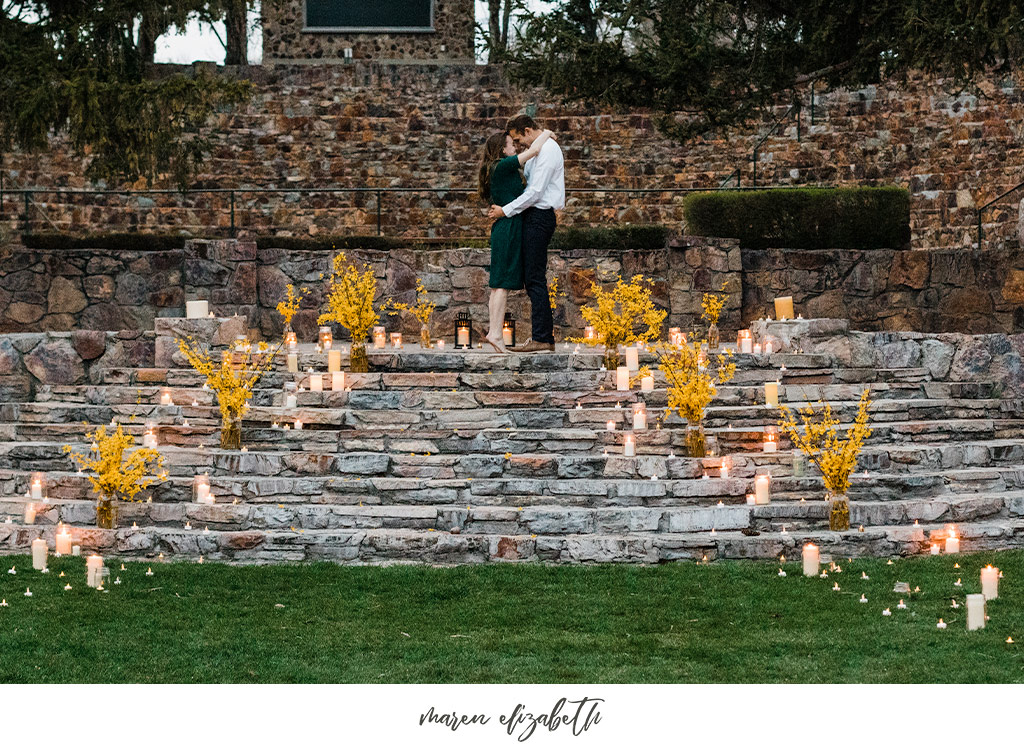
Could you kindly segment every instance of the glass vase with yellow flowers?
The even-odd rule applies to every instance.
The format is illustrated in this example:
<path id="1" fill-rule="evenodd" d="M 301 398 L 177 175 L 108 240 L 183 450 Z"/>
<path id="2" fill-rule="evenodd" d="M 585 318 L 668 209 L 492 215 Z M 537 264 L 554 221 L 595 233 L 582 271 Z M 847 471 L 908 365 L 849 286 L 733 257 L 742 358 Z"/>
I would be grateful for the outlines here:
<path id="1" fill-rule="evenodd" d="M 834 531 L 848 531 L 850 524 L 849 497 L 850 477 L 856 467 L 859 454 L 866 440 L 872 433 L 869 423 L 869 392 L 866 388 L 861 395 L 853 424 L 847 429 L 845 438 L 841 438 L 839 430 L 840 419 L 834 414 L 830 404 L 824 401 L 819 419 L 810 404 L 796 414 L 787 406 L 781 406 L 780 411 L 782 415 L 781 430 L 787 433 L 795 449 L 805 454 L 808 461 L 818 467 L 823 479 L 830 513 L 829 519 L 830 529 Z"/>
<path id="2" fill-rule="evenodd" d="M 254 386 L 264 374 L 272 368 L 274 360 L 280 348 L 271 350 L 267 343 L 261 342 L 254 347 L 247 339 L 237 340 L 233 350 L 225 350 L 219 359 L 212 357 L 208 351 L 204 351 L 193 341 L 180 339 L 175 342 L 192 367 L 206 378 L 206 386 L 216 394 L 222 417 L 220 445 L 221 449 L 238 450 L 241 446 L 242 421 L 249 408 Z"/>
<path id="3" fill-rule="evenodd" d="M 422 348 L 427 349 L 431 348 L 430 318 L 437 305 L 428 298 L 426 289 L 421 280 L 417 278 L 417 283 L 415 303 L 411 304 L 402 302 L 394 302 L 390 297 L 383 307 L 385 311 L 396 314 L 403 311 L 409 311 L 420 324 L 420 344 Z"/>
<path id="4" fill-rule="evenodd" d="M 99 528 L 112 529 L 117 527 L 119 501 L 132 502 L 137 495 L 157 481 L 164 481 L 167 477 L 162 456 L 157 450 L 149 448 L 133 448 L 135 441 L 118 423 L 112 432 L 109 427 L 101 426 L 86 434 L 86 439 L 92 443 L 89 454 L 74 451 L 70 445 L 65 445 L 62 450 L 79 467 L 79 471 L 88 473 L 89 480 L 97 496 L 96 517 Z"/>
<path id="5" fill-rule="evenodd" d="M 678 344 L 662 343 L 655 349 L 659 359 L 659 367 L 667 384 L 667 401 L 666 416 L 676 413 L 687 422 L 686 441 L 687 452 L 692 458 L 703 458 L 707 452 L 706 436 L 703 422 L 709 405 L 717 395 L 718 387 L 733 379 L 736 367 L 732 352 L 728 349 L 709 358 L 706 341 L 699 341 L 692 335 Z"/>
<path id="6" fill-rule="evenodd" d="M 294 338 L 289 335 L 294 332 L 291 325 L 294 316 L 298 313 L 302 301 L 305 295 L 309 292 L 308 288 L 302 288 L 297 294 L 294 284 L 287 284 L 286 289 L 287 295 L 285 299 L 277 303 L 276 308 L 277 312 L 282 316 L 284 324 L 283 330 L 284 334 L 284 343 L 289 344 Z"/>
<path id="7" fill-rule="evenodd" d="M 709 350 L 716 351 L 720 346 L 720 332 L 717 324 L 722 310 L 727 299 L 726 295 L 704 293 L 702 299 L 702 313 L 701 318 L 708 323 L 708 336 L 707 340 Z"/>
<path id="8" fill-rule="evenodd" d="M 607 370 L 615 370 L 619 364 L 618 346 L 636 342 L 648 343 L 659 340 L 662 324 L 668 312 L 655 305 L 652 298 L 652 280 L 636 274 L 627 282 L 620 277 L 614 285 L 606 289 L 596 282 L 592 283 L 591 293 L 594 298 L 594 304 L 581 306 L 581 315 L 593 329 L 592 335 L 582 338 L 581 342 L 591 346 L 605 346 L 604 364 Z"/>
<path id="9" fill-rule="evenodd" d="M 366 351 L 366 341 L 372 329 L 379 322 L 379 315 L 374 308 L 377 286 L 376 279 L 370 266 L 365 264 L 358 266 L 349 262 L 343 251 L 334 257 L 326 305 L 328 310 L 318 317 L 318 324 L 337 323 L 349 331 L 351 342 L 350 371 L 364 373 L 369 369 Z"/>

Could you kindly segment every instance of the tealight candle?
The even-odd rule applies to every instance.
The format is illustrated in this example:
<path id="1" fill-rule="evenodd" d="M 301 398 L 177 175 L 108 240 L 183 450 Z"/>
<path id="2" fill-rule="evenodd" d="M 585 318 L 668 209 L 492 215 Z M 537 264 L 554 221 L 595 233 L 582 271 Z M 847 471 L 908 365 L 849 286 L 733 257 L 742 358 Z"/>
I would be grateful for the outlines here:
<path id="1" fill-rule="evenodd" d="M 764 383 L 765 397 L 765 405 L 769 407 L 778 407 L 779 399 L 779 383 L 776 381 Z"/>
<path id="2" fill-rule="evenodd" d="M 323 392 L 323 376 L 320 374 L 311 374 L 309 377 L 309 392 Z"/>
<path id="3" fill-rule="evenodd" d="M 755 476 L 755 492 L 756 504 L 762 505 L 770 503 L 770 476 L 766 474 L 759 474 Z"/>
<path id="4" fill-rule="evenodd" d="M 398 332 L 390 333 L 391 346 L 396 349 L 400 349 L 403 348 L 403 344 L 402 333 Z"/>
<path id="5" fill-rule="evenodd" d="M 820 554 L 819 549 L 814 543 L 806 543 L 802 549 L 803 575 L 806 577 L 813 577 L 817 575 L 820 562 Z"/>
<path id="6" fill-rule="evenodd" d="M 72 550 L 71 539 L 71 535 L 66 526 L 61 530 L 56 533 L 56 546 L 55 551 L 58 556 L 70 555 Z"/>
<path id="7" fill-rule="evenodd" d="M 628 367 L 624 366 L 618 366 L 616 372 L 616 389 L 620 391 L 629 391 L 629 379 L 630 373 Z"/>
<path id="8" fill-rule="evenodd" d="M 626 457 L 635 457 L 635 441 L 632 434 L 627 434 L 624 440 L 623 449 L 623 455 Z"/>
<path id="9" fill-rule="evenodd" d="M 983 594 L 970 594 L 966 596 L 967 614 L 967 630 L 971 631 L 984 628 L 986 624 L 985 597 Z"/>
<path id="10" fill-rule="evenodd" d="M 998 597 L 998 585 L 999 580 L 998 571 L 999 570 L 990 565 L 988 565 L 981 570 L 981 581 L 982 593 L 986 601 L 993 600 Z"/>
<path id="11" fill-rule="evenodd" d="M 32 566 L 34 570 L 43 571 L 47 566 L 48 549 L 47 544 L 43 539 L 37 537 L 31 544 Z"/>
<path id="12" fill-rule="evenodd" d="M 793 299 L 791 295 L 786 297 L 776 297 L 774 300 L 774 305 L 776 318 L 781 320 L 788 319 L 792 319 L 794 316 Z"/>
<path id="13" fill-rule="evenodd" d="M 634 372 L 639 369 L 638 352 L 638 348 L 634 346 L 625 348 L 626 366 L 630 372 Z"/>

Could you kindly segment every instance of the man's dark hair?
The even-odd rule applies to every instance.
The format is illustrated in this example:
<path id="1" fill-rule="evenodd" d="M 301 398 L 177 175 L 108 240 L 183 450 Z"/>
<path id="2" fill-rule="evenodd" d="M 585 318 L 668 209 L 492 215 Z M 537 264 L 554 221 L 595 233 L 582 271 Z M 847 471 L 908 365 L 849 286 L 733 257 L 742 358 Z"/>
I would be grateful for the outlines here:
<path id="1" fill-rule="evenodd" d="M 538 125 L 533 118 L 525 114 L 519 114 L 510 119 L 506 126 L 506 131 L 511 132 L 524 133 L 526 128 L 538 129 Z"/>

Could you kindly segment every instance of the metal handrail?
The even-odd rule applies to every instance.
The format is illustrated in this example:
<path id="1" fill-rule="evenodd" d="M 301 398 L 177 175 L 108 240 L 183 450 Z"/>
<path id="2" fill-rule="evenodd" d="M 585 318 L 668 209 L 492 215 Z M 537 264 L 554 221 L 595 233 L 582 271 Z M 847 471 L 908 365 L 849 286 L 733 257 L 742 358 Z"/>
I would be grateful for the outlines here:
<path id="1" fill-rule="evenodd" d="M 382 199 L 387 194 L 417 193 L 460 194 L 475 194 L 478 189 L 451 187 L 338 187 L 236 188 L 136 189 L 91 189 L 48 187 L 18 188 L 13 189 L 5 188 L 0 182 L 0 208 L 5 194 L 24 196 L 24 230 L 31 230 L 29 209 L 33 194 L 82 195 L 114 195 L 135 196 L 179 194 L 183 196 L 208 194 L 229 196 L 230 234 L 236 236 L 237 229 L 235 220 L 236 194 L 300 194 L 325 193 L 348 194 L 374 194 L 376 199 L 376 223 L 378 236 L 383 234 Z M 720 186 L 701 187 L 593 188 L 567 188 L 567 194 L 649 194 L 664 193 L 683 194 L 723 190 L 744 191 L 754 190 L 757 186 L 738 186 L 727 189 L 724 184 Z M 829 185 L 805 184 L 809 187 L 832 189 L 836 187 Z M 772 186 L 763 189 L 788 188 L 781 186 Z"/>
<path id="2" fill-rule="evenodd" d="M 980 251 L 983 239 L 983 230 L 982 221 L 984 211 L 1000 201 L 1010 194 L 1024 187 L 1024 180 L 978 208 L 977 214 L 978 249 Z"/>
<path id="3" fill-rule="evenodd" d="M 752 167 L 752 185 L 756 187 L 757 177 L 757 159 L 760 148 L 783 122 L 787 120 L 792 113 L 796 110 L 798 114 L 796 119 L 797 131 L 797 137 L 798 143 L 801 139 L 801 135 L 799 113 L 801 109 L 800 99 L 796 99 L 784 113 L 771 124 L 753 148 L 751 157 Z"/>

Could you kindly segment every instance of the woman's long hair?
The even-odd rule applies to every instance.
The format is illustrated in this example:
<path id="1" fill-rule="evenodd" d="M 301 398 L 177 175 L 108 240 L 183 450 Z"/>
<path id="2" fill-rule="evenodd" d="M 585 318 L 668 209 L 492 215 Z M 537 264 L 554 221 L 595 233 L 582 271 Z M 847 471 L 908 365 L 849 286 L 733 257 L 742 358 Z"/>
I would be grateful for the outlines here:
<path id="1" fill-rule="evenodd" d="M 497 162 L 503 159 L 507 133 L 503 131 L 492 134 L 486 141 L 479 171 L 479 196 L 487 202 L 491 202 L 491 180 L 494 168 Z"/>

